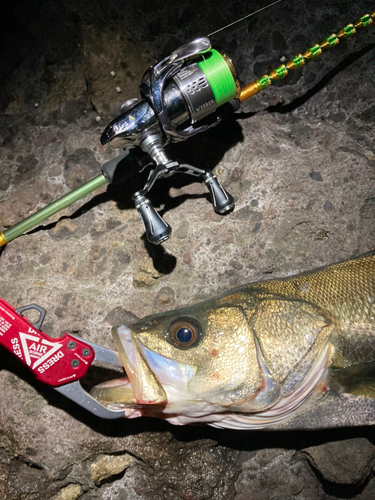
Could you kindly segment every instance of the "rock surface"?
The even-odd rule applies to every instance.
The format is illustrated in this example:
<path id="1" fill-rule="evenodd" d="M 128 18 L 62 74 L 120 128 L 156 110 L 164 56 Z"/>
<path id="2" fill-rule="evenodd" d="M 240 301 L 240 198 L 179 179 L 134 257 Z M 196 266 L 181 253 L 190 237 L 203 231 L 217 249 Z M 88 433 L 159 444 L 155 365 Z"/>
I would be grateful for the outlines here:
<path id="1" fill-rule="evenodd" d="M 333 483 L 346 484 L 360 484 L 364 482 L 372 469 L 375 456 L 375 450 L 373 445 L 365 438 L 354 440 L 346 440 L 324 444 L 319 446 L 308 448 L 304 450 L 311 465 L 321 473 L 325 480 Z"/>
<path id="2" fill-rule="evenodd" d="M 160 182 L 149 196 L 173 229 L 172 237 L 160 248 L 145 243 L 141 224 L 129 196 L 143 185 L 147 172 L 120 185 L 103 188 L 6 246 L 0 257 L 1 296 L 15 307 L 35 302 L 49 311 L 42 329 L 53 337 L 67 331 L 112 348 L 110 327 L 145 315 L 187 305 L 245 282 L 300 272 L 365 253 L 375 248 L 374 48 L 375 32 L 371 26 L 244 104 L 241 111 L 212 130 L 172 149 L 170 155 L 202 168 L 213 169 L 236 200 L 236 210 L 225 218 L 214 214 L 203 185 L 181 176 Z M 176 428 L 150 419 L 111 422 L 101 421 L 38 382 L 3 350 L 1 359 L 0 452 L 0 500 L 84 499 L 281 500 L 374 499 L 375 481 L 372 477 L 374 433 L 372 428 L 292 433 L 232 432 L 203 427 Z M 20 9 L 8 1 L 2 28 L 0 151 L 0 224 L 4 229 L 99 173 L 100 165 L 118 153 L 103 151 L 98 140 L 104 127 L 118 112 L 120 103 L 135 96 L 143 70 L 183 43 L 246 14 L 243 3 L 218 1 L 159 2 L 41 1 L 37 12 L 32 1 L 24 0 Z M 374 8 L 370 1 L 331 0 L 318 2 L 283 3 L 212 38 L 232 56 L 242 83 L 248 83 L 278 65 L 282 57 L 290 58 Z M 252 2 L 254 10 L 264 4 Z"/>

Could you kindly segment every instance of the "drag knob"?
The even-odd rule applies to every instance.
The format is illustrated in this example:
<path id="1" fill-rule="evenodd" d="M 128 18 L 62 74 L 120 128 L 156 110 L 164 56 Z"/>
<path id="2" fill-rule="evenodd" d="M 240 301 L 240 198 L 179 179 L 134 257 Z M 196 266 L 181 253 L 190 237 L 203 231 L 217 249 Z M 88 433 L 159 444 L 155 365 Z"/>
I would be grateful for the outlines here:
<path id="1" fill-rule="evenodd" d="M 211 195 L 212 202 L 215 212 L 222 214 L 234 208 L 235 204 L 234 199 L 223 187 L 215 176 L 211 173 L 206 173 L 204 176 L 204 181 Z"/>
<path id="2" fill-rule="evenodd" d="M 171 233 L 171 228 L 162 218 L 156 211 L 149 200 L 145 196 L 139 195 L 134 200 L 136 208 L 144 224 L 146 232 L 146 236 L 149 242 L 158 245 L 164 241 L 168 239 Z"/>

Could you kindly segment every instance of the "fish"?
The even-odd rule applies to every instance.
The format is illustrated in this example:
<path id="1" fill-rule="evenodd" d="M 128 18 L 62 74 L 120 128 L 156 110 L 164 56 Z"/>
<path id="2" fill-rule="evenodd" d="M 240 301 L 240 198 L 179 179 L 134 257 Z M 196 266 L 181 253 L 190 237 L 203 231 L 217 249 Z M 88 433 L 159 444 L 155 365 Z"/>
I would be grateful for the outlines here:
<path id="1" fill-rule="evenodd" d="M 240 286 L 208 300 L 172 311 L 150 315 L 130 325 L 114 327 L 111 332 L 127 377 L 94 386 L 91 393 L 99 402 L 112 409 L 125 409 L 125 418 L 148 416 L 164 419 L 174 425 L 207 424 L 218 428 L 255 430 L 262 429 L 317 429 L 375 424 L 375 251 L 360 257 L 300 274 Z"/>

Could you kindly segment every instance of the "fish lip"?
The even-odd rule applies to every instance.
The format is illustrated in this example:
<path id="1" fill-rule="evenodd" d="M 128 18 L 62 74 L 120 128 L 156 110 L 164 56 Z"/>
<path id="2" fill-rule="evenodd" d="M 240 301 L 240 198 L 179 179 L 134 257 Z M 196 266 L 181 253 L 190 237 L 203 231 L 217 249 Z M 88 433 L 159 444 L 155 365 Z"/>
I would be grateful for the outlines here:
<path id="1" fill-rule="evenodd" d="M 128 377 L 137 405 L 160 405 L 165 406 L 168 401 L 162 385 L 148 365 L 140 349 L 140 345 L 133 332 L 125 326 L 117 327 L 117 335 L 113 335 L 120 358 Z"/>
<path id="2" fill-rule="evenodd" d="M 188 382 L 195 375 L 196 367 L 192 365 L 186 365 L 175 360 L 164 356 L 155 351 L 148 348 L 137 336 L 139 332 L 131 325 L 114 328 L 112 332 L 119 356 L 127 375 L 119 385 L 125 384 L 128 394 L 121 400 L 112 399 L 109 392 L 107 400 L 105 390 L 117 385 L 117 381 L 96 385 L 96 394 L 100 394 L 100 390 L 102 390 L 100 401 L 113 408 L 120 408 L 129 410 L 130 418 L 137 416 L 156 416 L 163 419 L 164 414 L 172 412 L 181 401 L 188 407 L 192 402 L 187 386 Z"/>

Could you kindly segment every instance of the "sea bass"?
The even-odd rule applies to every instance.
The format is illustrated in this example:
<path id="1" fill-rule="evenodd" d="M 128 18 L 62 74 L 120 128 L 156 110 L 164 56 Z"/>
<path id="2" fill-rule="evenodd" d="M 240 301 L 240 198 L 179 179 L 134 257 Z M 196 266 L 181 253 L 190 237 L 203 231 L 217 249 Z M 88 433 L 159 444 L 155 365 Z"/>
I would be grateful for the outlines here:
<path id="1" fill-rule="evenodd" d="M 308 429 L 375 424 L 375 252 L 359 258 L 283 279 L 271 280 L 238 287 L 213 299 L 174 311 L 148 316 L 134 324 L 113 329 L 113 336 L 127 377 L 94 387 L 91 394 L 111 409 L 125 408 L 126 417 L 152 416 L 162 418 L 174 424 L 207 423 L 216 427 L 236 429 Z"/>

